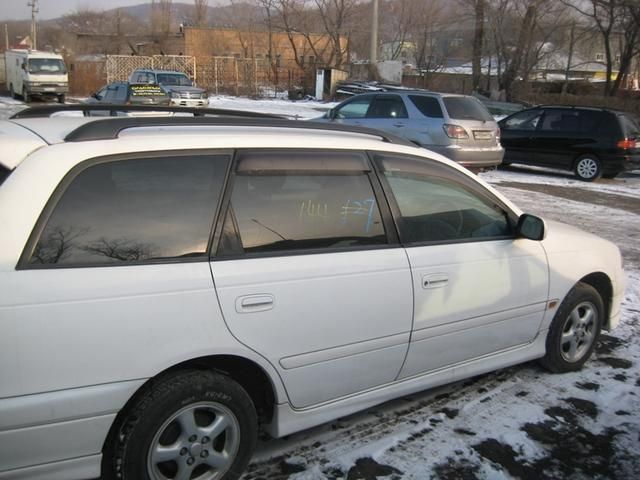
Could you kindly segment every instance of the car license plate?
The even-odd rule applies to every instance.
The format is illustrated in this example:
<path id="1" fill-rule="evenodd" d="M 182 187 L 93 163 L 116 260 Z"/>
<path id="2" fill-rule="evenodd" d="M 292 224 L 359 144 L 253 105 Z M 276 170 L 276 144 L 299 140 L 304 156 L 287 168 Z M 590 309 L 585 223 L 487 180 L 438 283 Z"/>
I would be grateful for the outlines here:
<path id="1" fill-rule="evenodd" d="M 53 91 L 55 91 L 55 88 L 53 87 L 46 87 L 45 86 L 44 91 L 48 92 Z"/>
<path id="2" fill-rule="evenodd" d="M 478 140 L 491 140 L 492 138 L 492 132 L 490 131 L 474 131 L 473 134 L 475 139 Z"/>

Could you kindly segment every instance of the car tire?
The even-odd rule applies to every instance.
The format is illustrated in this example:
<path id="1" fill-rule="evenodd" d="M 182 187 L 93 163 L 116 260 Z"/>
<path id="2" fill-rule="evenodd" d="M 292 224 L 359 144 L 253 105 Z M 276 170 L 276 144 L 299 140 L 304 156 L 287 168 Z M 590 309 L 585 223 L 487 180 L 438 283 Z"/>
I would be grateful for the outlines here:
<path id="1" fill-rule="evenodd" d="M 587 181 L 593 181 L 599 178 L 602 174 L 602 168 L 601 163 L 597 156 L 590 154 L 585 154 L 577 158 L 574 164 L 574 173 L 580 180 Z"/>
<path id="2" fill-rule="evenodd" d="M 14 99 L 17 99 L 18 97 L 14 90 L 13 84 L 11 84 L 10 87 L 10 97 Z"/>
<path id="3" fill-rule="evenodd" d="M 583 283 L 578 283 L 566 296 L 555 315 L 546 340 L 546 355 L 539 361 L 543 366 L 554 373 L 562 373 L 579 370 L 591 355 L 595 347 L 603 321 L 604 309 L 602 298 L 593 286 Z"/>
<path id="4" fill-rule="evenodd" d="M 59 94 L 57 98 L 59 104 L 64 104 L 66 100 L 66 98 L 65 94 Z"/>
<path id="5" fill-rule="evenodd" d="M 26 88 L 23 87 L 22 94 L 22 96 L 24 103 L 28 103 L 32 100 L 27 92 Z"/>
<path id="6" fill-rule="evenodd" d="M 184 470 L 185 478 L 199 477 L 226 480 L 237 479 L 247 466 L 255 447 L 257 436 L 257 417 L 253 401 L 239 384 L 227 377 L 210 371 L 190 370 L 175 373 L 153 383 L 126 412 L 114 428 L 105 446 L 103 465 L 103 478 L 125 480 L 166 480 L 179 477 Z"/>

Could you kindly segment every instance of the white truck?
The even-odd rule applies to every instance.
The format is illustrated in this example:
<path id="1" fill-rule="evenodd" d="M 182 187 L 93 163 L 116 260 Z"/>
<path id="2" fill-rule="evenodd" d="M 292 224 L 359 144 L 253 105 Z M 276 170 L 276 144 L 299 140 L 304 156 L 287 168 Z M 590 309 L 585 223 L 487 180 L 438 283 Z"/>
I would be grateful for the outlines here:
<path id="1" fill-rule="evenodd" d="M 22 49 L 14 49 L 5 51 L 6 85 L 12 97 L 16 98 L 20 94 L 25 102 L 29 102 L 33 96 L 37 96 L 49 98 L 56 97 L 59 103 L 64 103 L 69 87 L 67 69 L 62 56 L 55 53 Z"/>

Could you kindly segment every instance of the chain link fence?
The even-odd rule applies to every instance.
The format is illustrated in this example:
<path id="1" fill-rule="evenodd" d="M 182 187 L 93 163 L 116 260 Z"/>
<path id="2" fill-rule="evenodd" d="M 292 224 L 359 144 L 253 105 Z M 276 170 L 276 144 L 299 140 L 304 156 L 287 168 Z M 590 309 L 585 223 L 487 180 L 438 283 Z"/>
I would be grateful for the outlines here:
<path id="1" fill-rule="evenodd" d="M 85 70 L 92 70 L 103 79 L 106 73 L 106 84 L 118 81 L 126 81 L 134 70 L 146 68 L 180 71 L 184 73 L 200 86 L 214 95 L 222 94 L 257 97 L 274 97 L 285 92 L 298 98 L 312 91 L 315 80 L 315 65 L 311 64 L 302 68 L 293 60 L 278 59 L 277 63 L 264 58 L 212 57 L 198 57 L 198 63 L 194 56 L 176 56 L 170 55 L 142 56 L 108 55 L 103 61 L 86 63 L 76 61 L 75 71 L 71 71 L 71 77 L 82 72 L 82 79 L 91 77 Z M 75 86 L 74 91 L 85 94 L 85 90 L 93 91 L 104 84 L 99 80 L 93 80 L 91 85 L 80 85 L 80 77 L 77 82 L 72 82 Z"/>

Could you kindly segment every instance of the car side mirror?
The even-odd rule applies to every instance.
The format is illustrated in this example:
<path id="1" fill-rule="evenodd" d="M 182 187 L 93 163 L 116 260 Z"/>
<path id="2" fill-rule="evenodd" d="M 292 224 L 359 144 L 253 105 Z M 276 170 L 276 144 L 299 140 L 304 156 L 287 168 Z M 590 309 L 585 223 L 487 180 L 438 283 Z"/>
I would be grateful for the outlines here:
<path id="1" fill-rule="evenodd" d="M 524 214 L 519 217 L 516 229 L 516 234 L 517 238 L 525 238 L 530 240 L 539 241 L 544 239 L 546 231 L 544 222 L 541 218 L 528 214 Z"/>
<path id="2" fill-rule="evenodd" d="M 329 119 L 334 119 L 335 117 L 335 110 L 333 109 L 329 109 L 326 114 L 326 117 Z"/>

